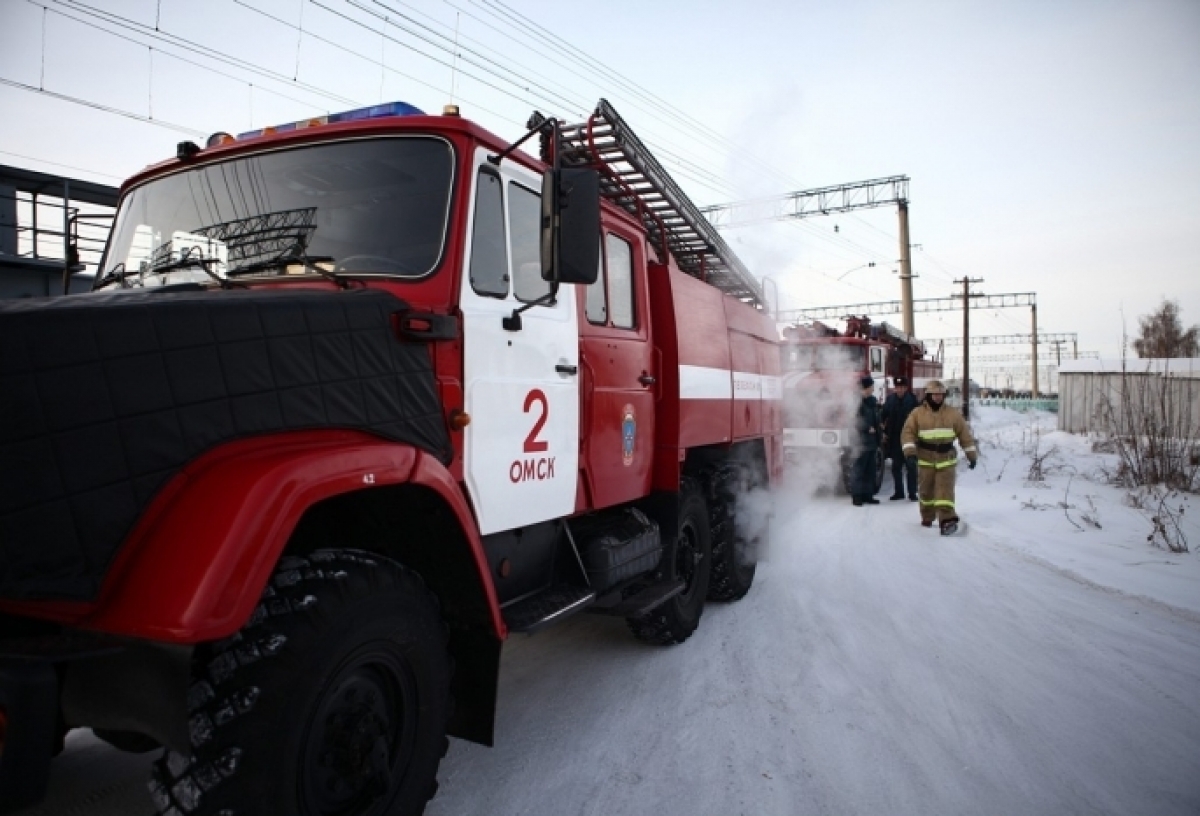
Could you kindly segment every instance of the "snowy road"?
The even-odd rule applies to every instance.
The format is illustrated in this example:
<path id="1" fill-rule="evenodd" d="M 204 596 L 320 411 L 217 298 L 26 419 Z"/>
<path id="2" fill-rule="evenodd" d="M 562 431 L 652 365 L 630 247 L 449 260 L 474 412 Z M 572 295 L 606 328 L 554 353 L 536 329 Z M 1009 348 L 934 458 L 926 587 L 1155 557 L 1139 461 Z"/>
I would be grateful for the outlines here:
<path id="1" fill-rule="evenodd" d="M 432 816 L 482 814 L 544 816 L 672 816 L 754 814 L 1200 814 L 1200 619 L 1074 580 L 991 537 L 985 511 L 973 515 L 960 494 L 973 530 L 962 538 L 943 539 L 917 525 L 915 507 L 907 502 L 858 509 L 833 496 L 806 500 L 799 514 L 776 524 L 776 543 L 750 595 L 740 603 L 709 605 L 697 634 L 682 646 L 652 649 L 633 640 L 620 620 L 584 616 L 506 646 L 495 749 L 455 741 L 441 768 L 441 791 L 427 811 Z M 51 799 L 23 814 L 150 814 L 142 780 L 148 758 L 123 755 L 77 731 L 56 765 Z"/>

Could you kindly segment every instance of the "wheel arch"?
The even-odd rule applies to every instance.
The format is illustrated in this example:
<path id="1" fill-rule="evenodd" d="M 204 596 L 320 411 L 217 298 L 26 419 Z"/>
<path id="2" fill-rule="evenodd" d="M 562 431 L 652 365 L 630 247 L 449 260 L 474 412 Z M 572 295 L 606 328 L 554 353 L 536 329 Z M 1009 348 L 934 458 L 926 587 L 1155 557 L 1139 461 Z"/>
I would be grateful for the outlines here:
<path id="1" fill-rule="evenodd" d="M 95 608 L 80 624 L 91 629 L 159 641 L 188 644 L 230 636 L 247 621 L 280 556 L 292 548 L 295 535 L 329 502 L 356 502 L 351 496 L 400 487 L 421 498 L 450 531 L 448 552 L 475 569 L 473 580 L 464 583 L 464 592 L 475 592 L 475 621 L 499 640 L 506 634 L 468 502 L 447 469 L 428 453 L 363 433 L 338 431 L 280 434 L 232 443 L 201 457 L 172 479 L 142 516 L 110 570 Z"/>
<path id="2" fill-rule="evenodd" d="M 417 573 L 438 599 L 449 634 L 449 651 L 455 664 L 450 689 L 456 704 L 447 729 L 454 736 L 487 745 L 492 745 L 502 632 L 498 606 L 485 561 L 481 566 L 473 557 L 481 544 L 462 524 L 447 498 L 428 484 L 414 481 L 382 486 L 332 496 L 308 508 L 290 538 L 285 554 L 302 555 L 333 546 L 373 552 L 390 558 Z"/>
<path id="3" fill-rule="evenodd" d="M 453 735 L 491 745 L 500 648 L 507 632 L 469 504 L 450 472 L 430 454 L 363 433 L 338 431 L 279 434 L 231 443 L 196 460 L 168 484 L 143 515 L 111 570 L 97 605 L 81 624 L 88 628 L 165 643 L 193 644 L 218 640 L 236 633 L 250 618 L 280 557 L 332 546 L 376 551 L 416 571 L 438 598 L 449 629 L 451 654 L 456 664 L 452 689 L 458 706 L 449 728 Z"/>

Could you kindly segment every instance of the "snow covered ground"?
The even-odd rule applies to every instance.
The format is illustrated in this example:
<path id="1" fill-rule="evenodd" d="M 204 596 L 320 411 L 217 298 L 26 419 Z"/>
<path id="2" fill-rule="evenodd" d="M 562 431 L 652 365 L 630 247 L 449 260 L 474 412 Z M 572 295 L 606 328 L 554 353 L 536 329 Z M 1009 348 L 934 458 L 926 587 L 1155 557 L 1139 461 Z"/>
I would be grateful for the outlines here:
<path id="1" fill-rule="evenodd" d="M 1128 492 L 1111 485 L 1107 476 L 1117 470 L 1117 455 L 1092 452 L 1093 440 L 1055 430 L 1056 416 L 1043 412 L 1022 413 L 1000 408 L 973 408 L 972 426 L 983 456 L 974 473 L 960 467 L 961 514 L 992 543 L 1015 550 L 1069 576 L 1104 589 L 1162 603 L 1200 619 L 1200 500 L 1184 493 L 1167 502 L 1172 511 L 1182 509 L 1181 527 L 1191 552 L 1178 555 L 1146 541 L 1152 530 L 1153 505 L 1141 509 L 1131 506 Z M 1041 456 L 1043 480 L 1032 479 L 1029 474 L 1035 457 Z"/>
<path id="2" fill-rule="evenodd" d="M 1055 432 L 1053 416 L 983 408 L 973 418 L 984 459 L 975 471 L 960 470 L 957 505 L 970 530 L 962 537 L 944 538 L 918 525 L 915 504 L 890 501 L 890 473 L 878 506 L 853 508 L 847 497 L 790 486 L 779 498 L 770 553 L 749 596 L 734 604 L 710 604 L 696 634 L 683 645 L 655 649 L 633 641 L 621 621 L 584 615 L 532 637 L 515 637 L 505 647 L 494 749 L 455 741 L 441 767 L 441 790 L 428 809 L 430 816 L 686 815 L 781 814 L 1200 814 L 1200 525 L 1193 499 L 1184 500 L 1183 528 L 1194 552 L 1175 555 L 1146 542 L 1152 524 L 1102 474 L 1116 465 L 1111 456 L 1092 452 L 1090 441 Z M 149 758 L 124 755 L 76 731 L 54 767 L 51 798 L 31 814 L 151 814 L 143 780 Z M 1030 478 L 1031 461 L 1045 452 L 1042 480 Z"/>

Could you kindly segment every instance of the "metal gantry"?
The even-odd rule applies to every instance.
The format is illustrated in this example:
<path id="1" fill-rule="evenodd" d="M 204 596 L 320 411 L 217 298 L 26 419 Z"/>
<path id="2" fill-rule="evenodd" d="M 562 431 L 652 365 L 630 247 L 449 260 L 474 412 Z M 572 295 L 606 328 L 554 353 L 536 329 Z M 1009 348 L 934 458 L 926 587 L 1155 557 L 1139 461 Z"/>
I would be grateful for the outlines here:
<path id="1" fill-rule="evenodd" d="M 883 301 L 879 302 L 851 304 L 837 306 L 804 308 L 780 312 L 777 319 L 781 322 L 792 322 L 811 319 L 835 319 L 849 315 L 868 314 L 897 314 L 902 312 L 901 301 Z M 973 293 L 971 299 L 972 308 L 1001 308 L 1027 306 L 1036 308 L 1036 293 L 1010 293 L 994 295 L 977 295 Z M 915 312 L 957 311 L 962 309 L 962 295 L 943 298 L 926 298 L 914 300 L 912 307 Z"/>
<path id="2" fill-rule="evenodd" d="M 1015 345 L 1031 343 L 1032 334 L 1009 334 L 1007 335 L 985 335 L 970 337 L 970 345 Z M 1036 341 L 1040 344 L 1053 344 L 1059 342 L 1077 343 L 1077 333 L 1039 333 Z M 962 337 L 949 337 L 941 341 L 947 346 L 957 346 L 962 345 Z"/>
<path id="3" fill-rule="evenodd" d="M 971 364 L 974 368 L 981 363 L 1024 362 L 1027 366 L 1033 358 L 1027 353 L 1023 354 L 1016 353 L 1012 354 L 982 355 L 972 355 L 970 359 Z M 1038 357 L 1039 366 L 1053 365 L 1057 362 L 1055 357 L 1043 354 Z M 1095 351 L 1084 351 L 1078 353 L 1078 358 L 1099 359 L 1099 353 Z M 960 357 L 946 354 L 946 364 L 953 364 L 961 361 Z"/>
<path id="4" fill-rule="evenodd" d="M 700 211 L 714 226 L 731 227 L 749 225 L 767 221 L 797 219 L 899 203 L 908 201 L 909 176 L 902 175 L 798 191 L 779 196 L 701 207 Z"/>
<path id="5" fill-rule="evenodd" d="M 900 312 L 904 333 L 911 335 L 915 333 L 913 317 L 911 254 L 908 218 L 908 191 L 909 179 L 906 175 L 883 178 L 798 191 L 778 196 L 699 208 L 700 212 L 716 227 L 732 227 L 772 221 L 797 219 L 893 204 L 897 205 L 899 221 L 901 302 Z"/>

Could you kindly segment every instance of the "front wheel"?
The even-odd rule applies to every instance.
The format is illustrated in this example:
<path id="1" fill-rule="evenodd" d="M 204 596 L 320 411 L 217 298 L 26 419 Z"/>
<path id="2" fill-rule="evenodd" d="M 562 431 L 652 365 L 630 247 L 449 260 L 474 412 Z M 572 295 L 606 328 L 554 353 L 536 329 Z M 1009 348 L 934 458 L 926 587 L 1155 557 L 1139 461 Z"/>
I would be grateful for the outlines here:
<path id="1" fill-rule="evenodd" d="M 328 549 L 303 558 L 285 557 L 281 562 L 256 611 L 242 631 L 223 642 L 198 649 L 188 702 L 192 757 L 167 750 L 152 770 L 151 793 L 160 812 L 205 816 L 253 814 L 259 816 L 371 816 L 420 814 L 436 789 L 436 771 L 448 744 L 445 731 L 450 709 L 450 660 L 445 629 L 436 600 L 417 575 L 389 559 L 365 552 Z"/>
<path id="2" fill-rule="evenodd" d="M 684 590 L 642 617 L 626 619 L 631 631 L 639 640 L 660 645 L 684 642 L 698 627 L 708 590 L 711 568 L 711 539 L 706 503 L 695 479 L 684 477 L 679 496 L 678 529 L 676 541 L 667 553 L 670 577 L 684 580 Z"/>

